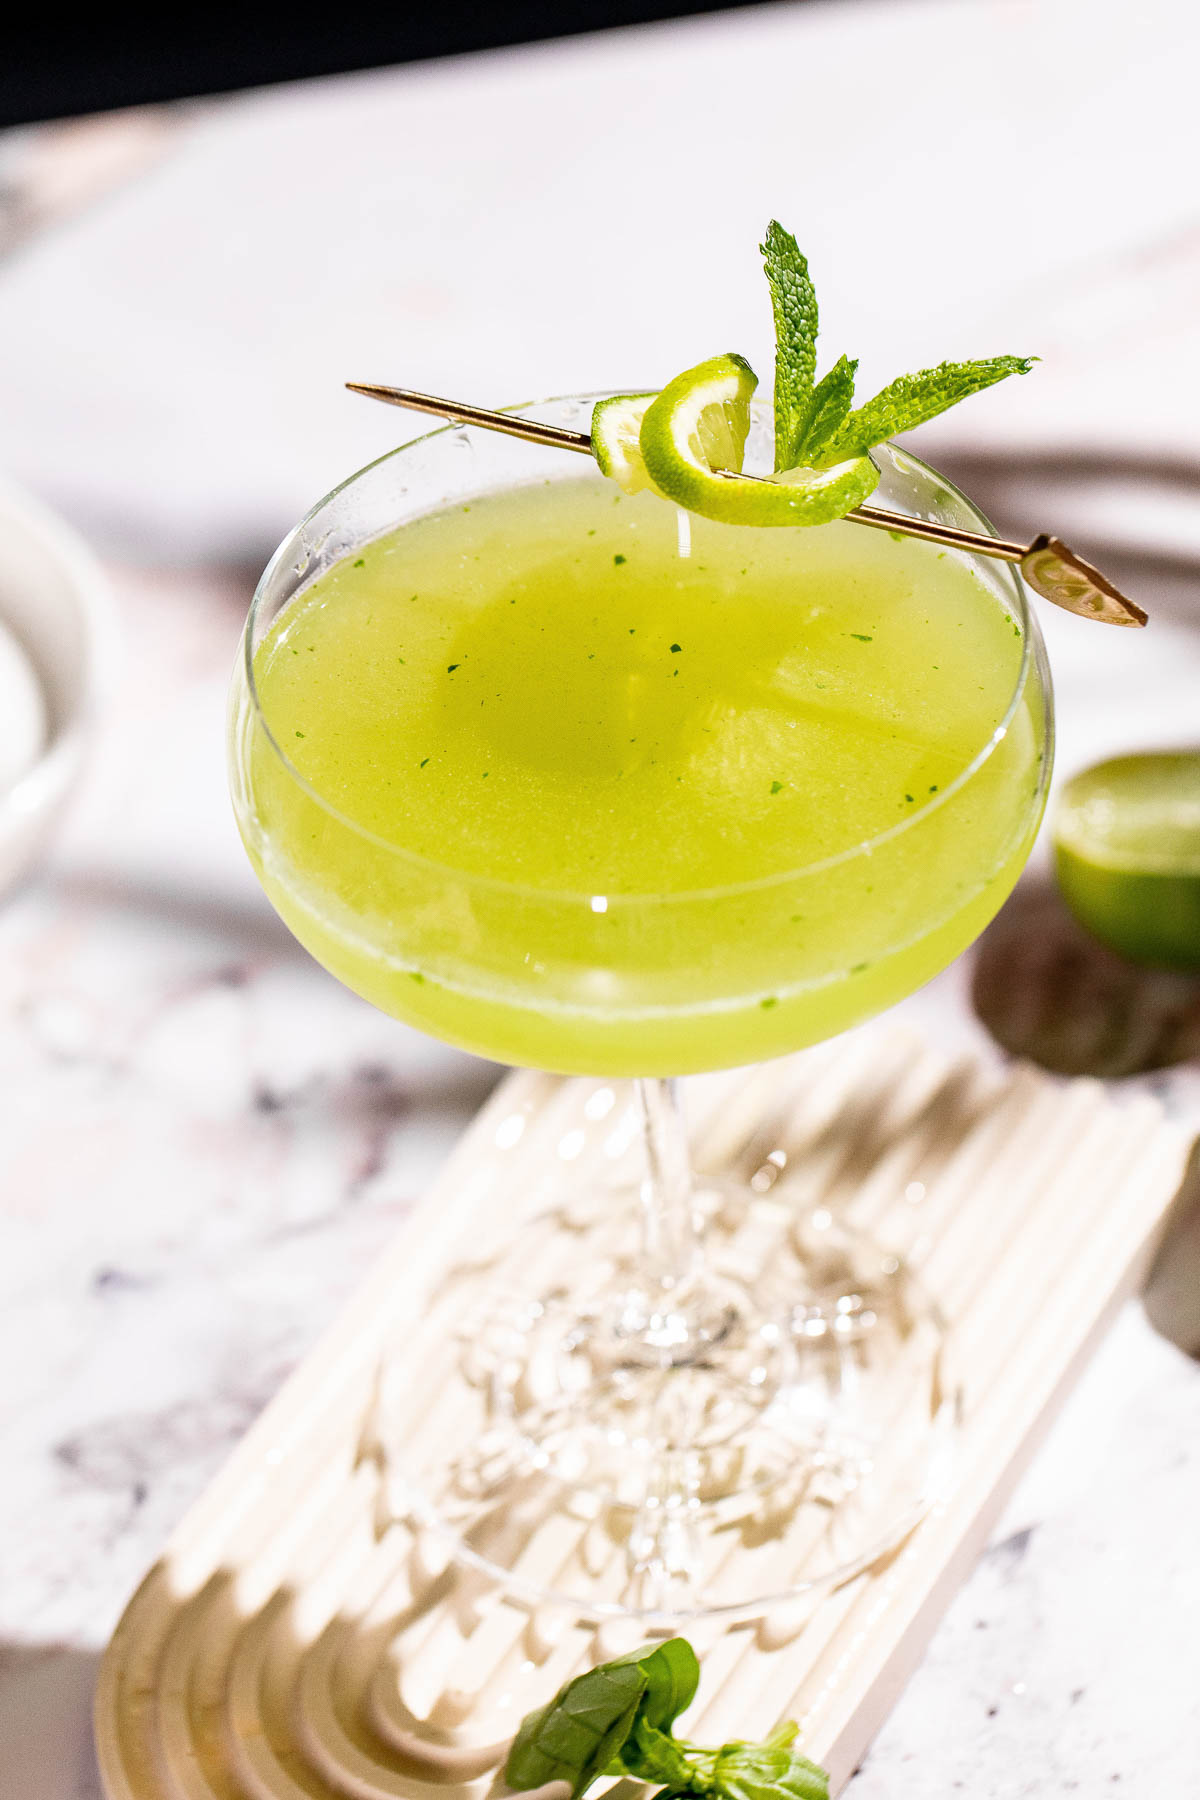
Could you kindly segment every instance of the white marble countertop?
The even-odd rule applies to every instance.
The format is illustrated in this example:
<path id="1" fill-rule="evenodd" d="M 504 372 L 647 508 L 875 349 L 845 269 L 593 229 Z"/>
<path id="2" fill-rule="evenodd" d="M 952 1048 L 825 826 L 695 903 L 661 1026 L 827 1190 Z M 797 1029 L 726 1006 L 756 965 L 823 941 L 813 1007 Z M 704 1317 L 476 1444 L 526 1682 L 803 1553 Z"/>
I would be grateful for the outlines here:
<path id="1" fill-rule="evenodd" d="M 1043 367 L 923 434 L 919 447 L 967 477 L 1008 523 L 1055 527 L 1113 563 L 1157 617 L 1140 638 L 1050 619 L 1065 773 L 1107 750 L 1195 739 L 1200 708 L 1200 245 L 1194 94 L 1200 28 L 1189 0 L 1144 0 L 1135 13 L 1083 0 L 981 0 L 975 5 L 842 2 L 757 10 L 184 107 L 151 122 L 146 170 L 20 243 L 0 269 L 0 466 L 80 524 L 110 563 L 123 647 L 85 783 L 47 868 L 0 908 L 0 1800 L 96 1800 L 87 1706 L 98 1651 L 165 1534 L 370 1263 L 498 1073 L 376 1015 L 312 965 L 273 916 L 242 857 L 225 800 L 221 729 L 226 677 L 256 568 L 316 494 L 403 435 L 396 416 L 341 395 L 343 378 L 392 379 L 487 400 L 661 378 L 729 343 L 769 368 L 769 321 L 754 246 L 772 213 L 801 237 L 824 298 L 826 352 L 863 350 L 866 382 L 954 354 L 1040 351 Z M 1195 1792 L 1199 1788 L 1200 1370 L 1129 1307 L 1079 1387 L 850 1791 L 856 1800 Z M 975 1035 L 962 966 L 916 1004 L 935 1030 Z M 1173 1105 L 1200 1119 L 1200 1073 L 1194 1064 L 1161 1083 Z"/>

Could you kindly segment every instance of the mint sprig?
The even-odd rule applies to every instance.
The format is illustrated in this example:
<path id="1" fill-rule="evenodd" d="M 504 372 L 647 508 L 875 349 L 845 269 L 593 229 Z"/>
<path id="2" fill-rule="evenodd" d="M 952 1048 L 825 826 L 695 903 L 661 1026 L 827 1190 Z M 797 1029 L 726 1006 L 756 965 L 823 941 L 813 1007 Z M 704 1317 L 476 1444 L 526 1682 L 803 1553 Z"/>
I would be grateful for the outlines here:
<path id="1" fill-rule="evenodd" d="M 546 1706 L 526 1716 L 517 1734 L 505 1766 L 505 1779 L 513 1788 L 536 1788 L 553 1779 L 569 1783 L 572 1800 L 578 1800 L 599 1775 L 627 1775 L 661 1787 L 660 1800 L 829 1800 L 827 1775 L 793 1748 L 798 1727 L 789 1721 L 760 1743 L 736 1741 L 711 1750 L 673 1736 L 673 1720 L 690 1704 L 698 1685 L 699 1668 L 692 1646 L 678 1637 L 610 1661 L 566 1683 Z"/>
<path id="2" fill-rule="evenodd" d="M 857 363 L 843 356 L 814 387 L 818 309 L 807 261 L 792 235 L 772 220 L 760 246 L 772 298 L 776 335 L 775 411 L 775 472 L 801 467 L 822 469 L 865 455 L 872 446 L 917 427 L 971 395 L 1015 373 L 1027 374 L 1037 358 L 1002 356 L 963 362 L 949 362 L 895 379 L 865 405 L 851 412 Z"/>

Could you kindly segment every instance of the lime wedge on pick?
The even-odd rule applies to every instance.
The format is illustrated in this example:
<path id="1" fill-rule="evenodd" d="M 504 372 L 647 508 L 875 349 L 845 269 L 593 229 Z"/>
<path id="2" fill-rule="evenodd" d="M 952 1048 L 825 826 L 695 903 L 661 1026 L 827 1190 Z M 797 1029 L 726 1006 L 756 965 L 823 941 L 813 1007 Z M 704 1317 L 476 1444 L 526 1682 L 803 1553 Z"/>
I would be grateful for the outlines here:
<path id="1" fill-rule="evenodd" d="M 1094 766 L 1074 778 L 1063 791 L 1054 825 L 1056 869 L 1063 896 L 1081 923 L 1112 948 L 1134 961 L 1180 969 L 1200 969 L 1200 751 L 1123 756 Z"/>
<path id="2" fill-rule="evenodd" d="M 623 491 L 632 494 L 651 486 L 641 455 L 639 441 L 643 419 L 656 394 L 646 394 L 615 396 L 597 403 L 593 410 L 591 425 L 592 449 L 602 473 L 616 481 Z"/>
<path id="3" fill-rule="evenodd" d="M 639 446 L 647 477 L 659 492 L 685 509 L 724 523 L 759 526 L 820 524 L 834 520 L 865 499 L 875 486 L 879 475 L 868 457 L 861 456 L 826 470 L 795 469 L 755 480 L 740 476 L 749 422 L 749 404 L 758 380 L 745 360 L 734 353 L 712 358 L 679 375 L 647 406 L 640 430 Z"/>

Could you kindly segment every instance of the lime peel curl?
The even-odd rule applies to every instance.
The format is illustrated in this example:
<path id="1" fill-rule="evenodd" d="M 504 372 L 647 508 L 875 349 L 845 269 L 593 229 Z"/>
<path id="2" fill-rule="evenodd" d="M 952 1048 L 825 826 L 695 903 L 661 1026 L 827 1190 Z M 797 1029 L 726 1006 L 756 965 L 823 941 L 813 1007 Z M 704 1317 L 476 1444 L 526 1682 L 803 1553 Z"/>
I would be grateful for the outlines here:
<path id="1" fill-rule="evenodd" d="M 593 415 L 592 439 L 599 466 L 631 494 L 649 486 L 682 508 L 722 523 L 757 526 L 808 525 L 831 522 L 867 498 L 879 476 L 868 457 L 853 458 L 825 471 L 799 467 L 757 480 L 741 476 L 756 376 L 744 358 L 732 353 L 712 358 L 679 375 L 657 396 L 622 396 L 598 403 Z"/>

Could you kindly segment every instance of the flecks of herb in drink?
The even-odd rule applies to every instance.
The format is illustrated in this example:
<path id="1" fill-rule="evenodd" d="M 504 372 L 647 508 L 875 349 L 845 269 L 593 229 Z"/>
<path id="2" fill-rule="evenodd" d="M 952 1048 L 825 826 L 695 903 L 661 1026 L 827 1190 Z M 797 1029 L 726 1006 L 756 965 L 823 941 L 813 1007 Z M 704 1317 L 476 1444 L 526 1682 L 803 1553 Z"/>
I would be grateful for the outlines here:
<path id="1" fill-rule="evenodd" d="M 677 643 L 673 643 L 670 647 L 671 654 L 677 654 L 681 653 L 682 646 Z"/>
<path id="2" fill-rule="evenodd" d="M 625 564 L 627 559 L 622 553 L 616 553 L 613 557 L 613 562 L 614 566 L 621 566 Z"/>
<path id="3" fill-rule="evenodd" d="M 782 791 L 784 784 L 777 780 L 773 780 L 771 784 L 770 792 L 773 797 Z"/>
<path id="4" fill-rule="evenodd" d="M 362 568 L 365 564 L 365 559 L 360 557 L 355 561 L 353 566 L 356 568 Z"/>
<path id="5" fill-rule="evenodd" d="M 760 1000 L 760 1008 L 764 1010 L 768 1010 L 778 1005 L 778 998 L 775 996 L 767 996 Z"/>
<path id="6" fill-rule="evenodd" d="M 458 662 L 447 666 L 447 673 L 453 672 L 461 666 Z"/>
<path id="7" fill-rule="evenodd" d="M 873 635 L 865 634 L 854 632 L 847 634 L 854 639 L 861 642 L 868 643 L 873 642 Z"/>

